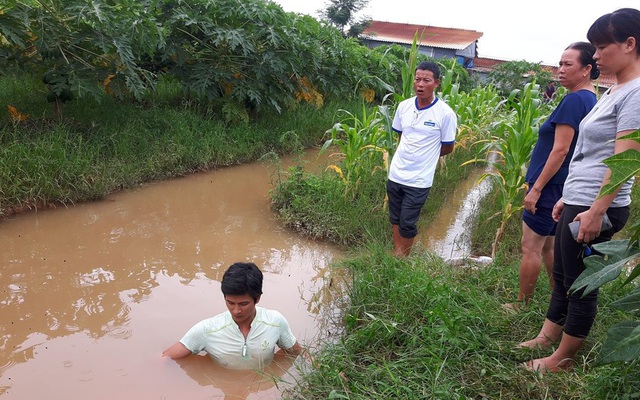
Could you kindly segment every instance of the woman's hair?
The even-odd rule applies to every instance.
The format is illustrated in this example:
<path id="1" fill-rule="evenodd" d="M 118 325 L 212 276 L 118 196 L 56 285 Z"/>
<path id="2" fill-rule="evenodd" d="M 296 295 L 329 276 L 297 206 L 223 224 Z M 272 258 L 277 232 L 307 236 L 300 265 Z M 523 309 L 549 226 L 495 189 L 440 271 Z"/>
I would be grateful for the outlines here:
<path id="1" fill-rule="evenodd" d="M 622 8 L 598 18 L 590 27 L 587 34 L 587 39 L 593 44 L 597 46 L 605 45 L 613 43 L 623 43 L 630 37 L 634 37 L 636 41 L 636 51 L 640 55 L 640 11 L 632 8 Z"/>
<path id="2" fill-rule="evenodd" d="M 600 74 L 600 72 L 597 66 L 596 62 L 593 57 L 595 53 L 596 49 L 594 45 L 588 42 L 576 42 L 569 45 L 565 50 L 573 49 L 579 51 L 579 61 L 583 67 L 591 64 L 590 79 L 594 80 L 598 78 Z"/>
<path id="3" fill-rule="evenodd" d="M 263 274 L 254 263 L 242 263 L 238 262 L 231 265 L 224 273 L 221 284 L 221 290 L 225 296 L 228 295 L 243 295 L 248 294 L 257 302 L 262 292 Z"/>

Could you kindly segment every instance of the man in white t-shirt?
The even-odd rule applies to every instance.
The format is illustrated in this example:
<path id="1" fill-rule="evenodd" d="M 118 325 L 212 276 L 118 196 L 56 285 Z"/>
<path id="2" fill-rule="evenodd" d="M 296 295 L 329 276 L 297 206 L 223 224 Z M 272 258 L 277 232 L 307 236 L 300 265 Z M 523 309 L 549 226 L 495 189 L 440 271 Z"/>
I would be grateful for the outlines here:
<path id="1" fill-rule="evenodd" d="M 416 96 L 403 101 L 398 105 L 392 126 L 393 130 L 400 135 L 399 143 L 390 165 L 387 184 L 390 220 L 393 232 L 394 256 L 406 256 L 410 254 L 417 231 L 417 223 L 422 208 L 430 191 L 439 157 L 453 152 L 457 127 L 457 117 L 454 111 L 443 101 L 435 96 L 435 90 L 440 83 L 440 70 L 436 63 L 422 62 L 415 68 L 414 89 Z"/>
<path id="2" fill-rule="evenodd" d="M 163 355 L 175 360 L 204 351 L 213 359 L 225 367 L 235 369 L 260 369 L 272 360 L 277 347 L 295 358 L 302 350 L 283 315 L 277 311 L 256 306 L 262 294 L 263 274 L 254 263 L 233 263 L 224 274 L 221 285 L 228 311 L 201 321 L 192 327 L 181 340 L 164 351 Z"/>

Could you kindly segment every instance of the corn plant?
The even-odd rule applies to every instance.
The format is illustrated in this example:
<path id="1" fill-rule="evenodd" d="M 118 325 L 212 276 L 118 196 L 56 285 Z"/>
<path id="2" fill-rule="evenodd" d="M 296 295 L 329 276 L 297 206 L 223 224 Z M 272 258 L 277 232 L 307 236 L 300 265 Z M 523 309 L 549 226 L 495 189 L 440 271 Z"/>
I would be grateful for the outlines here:
<path id="1" fill-rule="evenodd" d="M 501 111 L 504 105 L 500 96 L 497 90 L 492 84 L 484 87 L 476 87 L 468 92 L 461 92 L 459 84 L 454 84 L 446 95 L 442 96 L 443 100 L 454 109 L 458 118 L 459 131 L 456 140 L 456 145 L 466 147 L 468 142 L 472 143 L 485 138 L 488 136 L 488 129 L 493 123 L 496 117 Z"/>
<path id="2" fill-rule="evenodd" d="M 522 206 L 513 206 L 521 191 L 526 189 L 525 177 L 527 164 L 532 150 L 537 140 L 538 128 L 541 120 L 539 86 L 534 83 L 527 83 L 523 90 L 517 89 L 512 92 L 506 102 L 509 112 L 505 118 L 496 122 L 493 127 L 494 134 L 488 139 L 480 140 L 474 144 L 482 146 L 481 154 L 487 154 L 489 158 L 483 159 L 477 158 L 469 161 L 463 165 L 474 162 L 488 162 L 493 158 L 490 169 L 481 176 L 478 181 L 491 178 L 499 194 L 500 211 L 497 215 L 500 219 L 500 225 L 496 233 L 494 242 L 492 246 L 492 258 L 496 255 L 497 247 L 501 240 L 508 220 L 515 214 L 522 209 Z"/>
<path id="3" fill-rule="evenodd" d="M 344 191 L 345 196 L 352 190 L 356 189 L 363 174 L 372 174 L 379 170 L 387 172 L 389 155 L 395 145 L 393 134 L 387 129 L 390 124 L 390 116 L 388 107 L 380 106 L 372 112 L 368 112 L 366 106 L 363 106 L 361 119 L 356 115 L 345 110 L 341 110 L 346 116 L 343 121 L 335 124 L 327 133 L 331 133 L 331 138 L 324 142 L 321 152 L 325 151 L 331 146 L 337 146 L 341 151 L 331 154 L 331 157 L 336 157 L 339 161 L 326 167 L 339 175 L 345 186 Z M 376 154 L 381 156 L 376 158 Z"/>
<path id="4" fill-rule="evenodd" d="M 416 31 L 409 54 L 409 57 L 407 61 L 402 67 L 402 93 L 394 93 L 393 97 L 396 104 L 398 104 L 402 101 L 413 96 L 413 86 L 415 71 L 417 66 L 418 50 L 424 31 L 423 31 L 421 36 L 418 35 L 418 31 Z"/>
<path id="5" fill-rule="evenodd" d="M 455 69 L 457 62 L 455 59 L 451 58 L 452 59 L 447 59 L 439 60 L 440 67 L 442 67 L 443 73 L 441 74 L 439 87 L 440 91 L 440 97 L 444 98 L 448 98 L 450 93 L 455 90 L 455 91 L 459 91 L 459 86 L 456 81 L 455 76 Z"/>

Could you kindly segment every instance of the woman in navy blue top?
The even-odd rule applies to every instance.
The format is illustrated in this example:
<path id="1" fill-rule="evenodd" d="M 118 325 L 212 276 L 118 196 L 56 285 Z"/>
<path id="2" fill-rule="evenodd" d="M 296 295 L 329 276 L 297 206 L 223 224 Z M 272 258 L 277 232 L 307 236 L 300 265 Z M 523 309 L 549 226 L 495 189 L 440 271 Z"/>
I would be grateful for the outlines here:
<path id="1" fill-rule="evenodd" d="M 552 217 L 553 206 L 561 197 L 564 183 L 579 131 L 580 122 L 596 103 L 596 96 L 591 80 L 600 76 L 593 57 L 596 48 L 588 42 L 577 42 L 568 46 L 563 53 L 559 65 L 559 83 L 570 91 L 539 129 L 538 140 L 533 150 L 526 177 L 529 188 L 524 200 L 524 204 L 521 247 L 522 251 L 517 302 L 503 305 L 509 309 L 513 309 L 523 302 L 528 302 L 533 295 L 543 260 L 552 287 L 553 252 L 556 223 Z"/>

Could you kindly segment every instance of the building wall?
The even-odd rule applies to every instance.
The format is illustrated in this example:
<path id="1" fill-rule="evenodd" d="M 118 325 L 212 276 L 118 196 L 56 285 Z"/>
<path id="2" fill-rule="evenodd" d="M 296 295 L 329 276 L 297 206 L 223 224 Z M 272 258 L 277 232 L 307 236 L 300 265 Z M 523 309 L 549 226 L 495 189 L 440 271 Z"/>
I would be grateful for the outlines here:
<path id="1" fill-rule="evenodd" d="M 436 59 L 445 58 L 455 58 L 462 64 L 463 60 L 468 59 L 475 59 L 475 43 L 462 50 L 439 48 L 424 46 L 420 46 L 418 51 L 422 54 Z M 383 45 L 388 45 L 397 44 L 410 50 L 411 45 L 400 43 L 391 43 L 378 41 L 370 39 L 365 39 L 362 43 L 369 48 L 374 48 Z"/>

